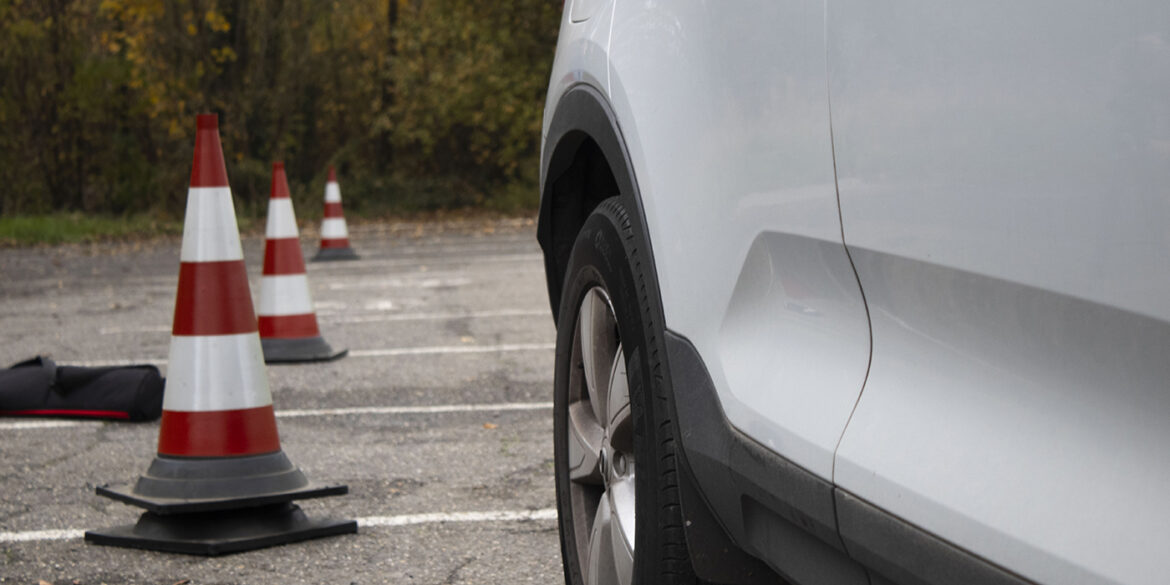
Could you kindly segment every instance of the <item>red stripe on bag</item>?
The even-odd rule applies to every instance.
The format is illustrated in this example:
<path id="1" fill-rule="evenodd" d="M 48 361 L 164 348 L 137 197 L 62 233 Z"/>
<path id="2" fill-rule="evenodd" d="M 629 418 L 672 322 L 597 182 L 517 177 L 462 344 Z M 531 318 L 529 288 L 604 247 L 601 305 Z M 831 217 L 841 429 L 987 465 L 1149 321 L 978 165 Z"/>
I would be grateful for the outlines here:
<path id="1" fill-rule="evenodd" d="M 215 457 L 257 455 L 279 451 L 280 447 L 273 406 L 269 405 L 250 409 L 194 412 L 163 410 L 160 430 L 158 455 L 199 457 Z"/>
<path id="2" fill-rule="evenodd" d="M 266 244 L 262 275 L 271 276 L 307 273 L 298 237 L 291 238 L 285 238 L 267 239 Z"/>
<path id="3" fill-rule="evenodd" d="M 274 316 L 261 315 L 258 320 L 260 336 L 265 339 L 274 338 L 304 338 L 320 336 L 318 324 L 315 313 Z"/>
<path id="4" fill-rule="evenodd" d="M 173 326 L 173 335 L 224 335 L 246 333 L 257 331 L 257 327 L 244 260 L 211 262 L 181 262 Z"/>

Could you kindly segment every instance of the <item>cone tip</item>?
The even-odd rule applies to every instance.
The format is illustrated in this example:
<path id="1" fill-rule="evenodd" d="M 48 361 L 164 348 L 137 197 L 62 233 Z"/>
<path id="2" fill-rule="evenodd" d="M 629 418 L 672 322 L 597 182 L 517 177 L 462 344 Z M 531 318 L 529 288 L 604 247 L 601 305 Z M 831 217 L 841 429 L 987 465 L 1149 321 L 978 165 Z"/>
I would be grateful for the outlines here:
<path id="1" fill-rule="evenodd" d="M 334 166 L 330 165 L 329 168 L 328 182 L 335 182 L 337 181 L 336 176 L 336 174 Z"/>
<path id="2" fill-rule="evenodd" d="M 209 113 L 207 114 L 197 114 L 197 129 L 202 130 L 218 130 L 218 115 L 213 113 Z"/>
<path id="3" fill-rule="evenodd" d="M 284 162 L 282 161 L 275 161 L 277 162 L 273 162 L 273 170 L 274 172 L 279 171 L 283 171 L 285 167 Z"/>
<path id="4" fill-rule="evenodd" d="M 218 126 L 218 116 L 214 114 L 198 114 L 197 119 L 197 127 L 191 177 L 190 187 L 228 187 L 228 182 L 225 164 L 219 137 Z"/>

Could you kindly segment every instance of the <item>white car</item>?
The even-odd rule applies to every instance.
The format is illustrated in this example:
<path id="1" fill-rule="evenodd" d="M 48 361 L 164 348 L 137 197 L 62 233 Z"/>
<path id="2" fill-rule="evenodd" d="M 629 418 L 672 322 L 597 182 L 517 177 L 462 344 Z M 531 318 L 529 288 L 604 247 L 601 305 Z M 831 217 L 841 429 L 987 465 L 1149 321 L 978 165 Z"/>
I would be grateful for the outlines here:
<path id="1" fill-rule="evenodd" d="M 564 566 L 568 583 L 767 583 L 887 585 L 1008 583 L 1152 585 L 1170 583 L 1170 3 L 1163 0 L 1018 2 L 823 0 L 734 1 L 568 0 L 544 110 L 540 233 L 558 336 L 555 381 L 556 480 Z"/>

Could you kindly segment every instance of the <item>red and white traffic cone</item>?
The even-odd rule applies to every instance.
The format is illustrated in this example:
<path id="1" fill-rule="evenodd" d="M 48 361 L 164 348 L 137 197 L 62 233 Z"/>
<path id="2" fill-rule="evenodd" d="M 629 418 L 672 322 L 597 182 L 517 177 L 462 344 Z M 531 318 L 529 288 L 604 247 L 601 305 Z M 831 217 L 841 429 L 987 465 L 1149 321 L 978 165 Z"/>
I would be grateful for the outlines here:
<path id="1" fill-rule="evenodd" d="M 290 363 L 334 360 L 345 355 L 347 350 L 336 351 L 322 338 L 313 306 L 293 208 L 283 162 L 275 162 L 273 166 L 272 184 L 268 210 L 266 242 L 259 306 L 259 330 L 265 361 L 269 363 Z"/>
<path id="2" fill-rule="evenodd" d="M 330 166 L 328 178 L 325 189 L 325 200 L 324 215 L 321 227 L 321 245 L 319 251 L 314 257 L 313 261 L 354 260 L 360 258 L 350 246 L 347 227 L 343 212 L 340 191 L 334 167 Z"/>
<path id="3" fill-rule="evenodd" d="M 186 213 L 174 321 L 157 456 L 131 492 L 98 487 L 98 494 L 146 509 L 136 525 L 86 532 L 85 540 L 99 544 L 209 555 L 243 551 L 317 537 L 357 532 L 353 520 L 310 520 L 292 500 L 345 494 L 347 486 L 313 486 L 281 449 L 224 161 L 215 114 L 198 117 L 194 160 Z"/>

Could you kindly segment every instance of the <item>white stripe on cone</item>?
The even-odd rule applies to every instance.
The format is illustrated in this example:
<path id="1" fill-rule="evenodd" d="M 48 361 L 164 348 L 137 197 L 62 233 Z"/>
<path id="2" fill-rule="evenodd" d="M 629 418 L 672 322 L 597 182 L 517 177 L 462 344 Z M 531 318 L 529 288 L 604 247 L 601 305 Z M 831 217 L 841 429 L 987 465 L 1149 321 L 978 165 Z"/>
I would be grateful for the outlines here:
<path id="1" fill-rule="evenodd" d="M 263 355 L 258 332 L 234 335 L 188 336 L 172 336 L 168 363 L 167 384 L 163 406 L 163 410 L 192 412 L 248 409 L 270 405 L 272 401 L 263 364 Z"/>
<path id="2" fill-rule="evenodd" d="M 232 203 L 230 187 L 191 187 L 188 194 L 181 252 L 181 262 L 203 262 L 241 260 L 243 256 L 239 238 L 239 233 Z"/>
<path id="3" fill-rule="evenodd" d="M 321 234 L 321 239 L 341 239 L 348 238 L 348 233 L 346 223 L 344 218 L 326 218 L 322 221 Z"/>
<path id="4" fill-rule="evenodd" d="M 308 279 L 305 273 L 287 275 L 263 276 L 261 282 L 258 315 L 263 316 L 297 315 L 315 313 L 310 296 Z"/>
<path id="5" fill-rule="evenodd" d="M 267 239 L 293 238 L 298 237 L 298 232 L 291 199 L 282 197 L 269 200 L 266 234 Z"/>
<path id="6" fill-rule="evenodd" d="M 339 184 L 333 181 L 329 181 L 326 185 L 325 194 L 325 203 L 341 203 L 341 198 Z"/>

